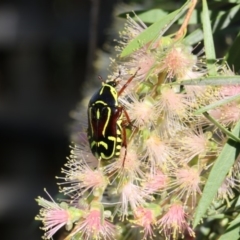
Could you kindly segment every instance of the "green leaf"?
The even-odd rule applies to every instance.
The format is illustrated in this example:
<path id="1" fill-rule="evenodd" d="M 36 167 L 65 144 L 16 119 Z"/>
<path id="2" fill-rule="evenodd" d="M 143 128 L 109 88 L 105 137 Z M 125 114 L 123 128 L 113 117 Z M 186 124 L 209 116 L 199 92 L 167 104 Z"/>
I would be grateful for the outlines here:
<path id="1" fill-rule="evenodd" d="M 145 12 L 137 15 L 143 22 L 148 23 L 153 23 L 160 20 L 161 19 L 167 15 L 168 13 L 164 11 L 161 9 L 152 9 L 150 10 Z M 135 16 L 134 18 L 136 20 L 137 20 Z"/>
<path id="2" fill-rule="evenodd" d="M 196 31 L 191 32 L 188 36 L 184 38 L 183 42 L 188 45 L 193 45 L 199 42 L 203 39 L 203 34 L 202 30 L 198 29 L 194 30 Z"/>
<path id="3" fill-rule="evenodd" d="M 240 217 L 238 214 L 238 217 L 231 222 L 230 223 L 226 230 L 226 232 L 218 239 L 221 240 L 230 240 L 228 239 L 234 240 L 238 240 L 239 238 L 239 233 L 240 229 L 239 225 L 240 221 Z"/>
<path id="4" fill-rule="evenodd" d="M 179 82 L 176 83 L 172 83 L 172 85 L 202 85 L 233 85 L 240 84 L 240 76 L 215 76 L 213 77 L 209 77 L 196 79 L 186 80 L 182 80 L 179 84 Z"/>
<path id="5" fill-rule="evenodd" d="M 189 20 L 188 25 L 193 24 L 199 24 L 199 10 L 195 9 L 194 9 Z M 185 19 L 185 16 L 183 16 L 179 18 L 178 23 L 178 24 L 182 25 Z"/>
<path id="6" fill-rule="evenodd" d="M 234 71 L 238 72 L 240 69 L 240 46 L 240 32 L 239 32 L 234 42 L 228 52 L 225 58 L 227 62 L 230 67 L 230 68 L 234 69 Z"/>
<path id="7" fill-rule="evenodd" d="M 190 1 L 186 1 L 188 2 L 185 4 L 179 9 L 169 14 L 165 17 L 159 20 L 153 24 L 148 28 L 141 33 L 126 46 L 123 50 L 121 54 L 121 57 L 125 57 L 136 51 L 142 47 L 146 44 L 153 40 L 160 38 L 176 20 L 186 11 L 189 6 Z"/>
<path id="8" fill-rule="evenodd" d="M 217 121 L 206 112 L 204 112 L 203 115 L 211 122 L 223 132 L 230 138 L 235 141 L 238 142 L 240 142 L 240 139 L 239 138 L 235 136 L 229 131 L 224 127 Z"/>
<path id="9" fill-rule="evenodd" d="M 229 231 L 225 232 L 226 233 L 222 235 L 218 240 L 231 240 L 229 239 L 234 240 L 239 240 L 239 234 L 240 228 L 238 227 L 234 228 L 231 228 Z"/>
<path id="10" fill-rule="evenodd" d="M 206 0 L 203 0 L 203 6 L 202 19 L 203 27 L 204 43 L 206 56 L 208 72 L 210 76 L 215 75 L 216 75 L 216 67 L 215 65 L 216 61 L 215 46 L 214 48 L 213 36 L 212 32 L 210 19 L 209 16 L 209 12 Z"/>
<path id="11" fill-rule="evenodd" d="M 217 16 L 213 26 L 213 32 L 215 32 L 228 27 L 230 25 L 231 25 L 238 20 L 238 16 L 240 8 L 240 5 L 237 5 L 233 7 L 229 9 L 231 10 L 225 11 L 220 11 Z M 216 13 L 214 12 L 213 12 L 214 14 Z"/>
<path id="12" fill-rule="evenodd" d="M 236 142 L 232 141 L 233 140 L 228 140 L 228 141 L 224 146 L 220 154 L 212 168 L 204 188 L 201 199 L 200 200 L 194 217 L 193 226 L 196 227 L 199 222 L 203 217 L 211 203 L 216 195 L 218 190 L 225 178 L 230 169 L 234 163 L 236 158 L 237 153 Z M 239 137 L 240 127 L 240 122 L 238 122 L 234 128 L 232 132 L 233 136 Z"/>
<path id="13" fill-rule="evenodd" d="M 219 106 L 220 106 L 230 103 L 231 101 L 238 100 L 240 99 L 240 94 L 239 94 L 237 95 L 236 95 L 226 98 L 222 100 L 217 101 L 213 103 L 201 108 L 194 112 L 194 114 L 198 115 L 199 114 L 204 113 L 202 112 L 206 112 Z"/>

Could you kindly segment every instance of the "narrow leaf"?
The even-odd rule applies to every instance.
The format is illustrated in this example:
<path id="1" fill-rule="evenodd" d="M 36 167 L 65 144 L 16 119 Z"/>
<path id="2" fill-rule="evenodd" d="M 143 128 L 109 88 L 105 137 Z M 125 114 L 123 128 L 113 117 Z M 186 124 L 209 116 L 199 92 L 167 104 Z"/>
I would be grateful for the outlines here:
<path id="1" fill-rule="evenodd" d="M 125 57 L 136 51 L 142 47 L 146 44 L 153 40 L 161 37 L 176 20 L 184 13 L 189 6 L 190 1 L 186 1 L 188 2 L 182 6 L 183 7 L 167 15 L 166 17 L 162 18 L 153 24 L 148 28 L 145 30 L 129 43 L 123 50 L 121 54 L 121 57 Z"/>
<path id="2" fill-rule="evenodd" d="M 216 32 L 222 29 L 226 28 L 231 24 L 232 24 L 238 20 L 237 14 L 238 14 L 240 9 L 240 5 L 235 5 L 237 6 L 232 7 L 227 11 L 219 11 L 219 12 L 214 23 L 213 30 L 213 32 Z"/>
<path id="3" fill-rule="evenodd" d="M 196 31 L 191 32 L 188 36 L 184 38 L 183 42 L 188 45 L 193 45 L 199 42 L 203 39 L 203 34 L 202 30 L 198 29 L 194 30 Z"/>
<path id="4" fill-rule="evenodd" d="M 211 203 L 216 195 L 218 190 L 230 169 L 234 163 L 236 158 L 237 151 L 236 144 L 237 143 L 231 140 L 228 140 L 228 141 L 223 148 L 212 169 L 210 173 L 202 194 L 202 196 L 197 207 L 193 223 L 193 226 L 196 227 L 199 222 L 203 217 Z M 240 122 L 238 122 L 234 128 L 232 132 L 234 136 L 239 137 L 240 126 Z"/>
<path id="5" fill-rule="evenodd" d="M 191 16 L 189 20 L 188 25 L 192 24 L 196 25 L 194 24 L 199 24 L 199 15 L 198 11 L 200 10 L 194 9 L 192 13 L 191 12 Z M 178 20 L 178 24 L 181 25 L 182 25 L 185 19 L 185 16 L 183 16 Z"/>
<path id="6" fill-rule="evenodd" d="M 148 23 L 153 23 L 160 20 L 161 19 L 165 17 L 168 13 L 164 11 L 161 9 L 152 9 L 150 10 L 137 15 L 143 22 Z M 136 18 L 133 19 L 137 20 Z"/>
<path id="7" fill-rule="evenodd" d="M 230 67 L 230 68 L 234 69 L 234 71 L 238 72 L 240 69 L 240 47 L 239 49 L 240 43 L 240 32 L 239 32 L 234 42 L 228 52 L 225 59 L 228 63 Z"/>
<path id="8" fill-rule="evenodd" d="M 233 228 L 228 231 L 224 232 L 226 233 L 222 235 L 218 240 L 231 240 L 229 239 L 234 240 L 239 240 L 239 234 L 240 228 L 238 227 L 234 228 Z"/>
<path id="9" fill-rule="evenodd" d="M 206 106 L 201 108 L 194 112 L 195 115 L 202 114 L 200 113 L 206 112 L 219 106 L 222 106 L 231 102 L 235 100 L 239 100 L 240 98 L 240 94 L 239 94 L 237 95 L 236 95 L 220 100 Z"/>
<path id="10" fill-rule="evenodd" d="M 202 19 L 203 27 L 204 41 L 205 51 L 206 55 L 208 72 L 210 76 L 212 75 L 216 75 L 216 66 L 215 68 L 216 57 L 214 45 L 212 32 L 210 19 L 209 16 L 209 12 L 207 2 L 206 0 L 203 0 L 203 6 Z"/>
<path id="11" fill-rule="evenodd" d="M 202 114 L 211 122 L 226 134 L 228 137 L 237 142 L 240 142 L 240 139 L 239 138 L 235 136 L 229 131 L 218 122 L 207 113 L 205 112 Z"/>
<path id="12" fill-rule="evenodd" d="M 240 84 L 240 76 L 213 76 L 215 77 L 210 77 L 195 79 L 187 80 L 183 80 L 179 83 L 174 83 L 171 85 L 202 85 L 233 85 Z"/>
<path id="13" fill-rule="evenodd" d="M 221 240 L 230 240 L 228 239 L 234 240 L 238 240 L 239 238 L 239 234 L 240 228 L 239 226 L 240 222 L 240 218 L 239 214 L 237 218 L 236 218 L 231 222 L 226 230 L 226 232 L 218 239 Z"/>

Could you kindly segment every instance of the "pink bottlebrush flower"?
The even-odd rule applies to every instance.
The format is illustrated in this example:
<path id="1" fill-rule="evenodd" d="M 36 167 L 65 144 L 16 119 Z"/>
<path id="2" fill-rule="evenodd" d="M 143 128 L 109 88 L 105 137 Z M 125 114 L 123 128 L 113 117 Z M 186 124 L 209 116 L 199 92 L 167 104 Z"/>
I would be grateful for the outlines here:
<path id="1" fill-rule="evenodd" d="M 141 161 L 139 160 L 139 156 L 133 144 L 129 144 L 126 150 L 124 147 L 121 150 L 120 157 L 105 167 L 104 170 L 105 173 L 116 173 L 119 178 L 123 180 L 127 177 L 131 179 L 139 178 L 139 177 L 143 178 L 144 174 L 142 170 L 141 169 Z"/>
<path id="2" fill-rule="evenodd" d="M 139 50 L 133 53 L 130 58 L 128 62 L 123 62 L 119 64 L 121 65 L 114 68 L 117 70 L 114 70 L 115 74 L 112 74 L 115 76 L 109 76 L 111 79 L 117 76 L 118 71 L 120 70 L 120 79 L 118 86 L 116 87 L 119 91 L 129 78 L 137 72 L 136 76 L 134 78 L 128 86 L 121 95 L 122 98 L 129 95 L 133 94 L 139 86 L 140 83 L 145 81 L 148 75 L 151 71 L 155 63 L 155 56 L 149 52 L 147 54 L 145 48 L 147 47 L 144 47 Z"/>
<path id="3" fill-rule="evenodd" d="M 195 156 L 203 157 L 207 155 L 209 156 L 212 155 L 216 154 L 217 150 L 217 145 L 212 139 L 212 135 L 209 131 L 204 133 L 202 129 L 198 127 L 198 130 L 191 131 L 191 130 L 186 131 L 183 132 L 182 137 L 177 138 L 176 146 L 180 151 L 178 155 L 178 161 L 182 163 L 186 163 L 192 160 Z"/>
<path id="4" fill-rule="evenodd" d="M 210 115 L 214 118 L 219 122 L 225 126 L 229 126 L 232 124 L 236 123 L 240 118 L 240 106 L 239 104 L 235 102 L 231 102 L 231 103 L 224 105 L 215 109 L 213 109 L 209 111 Z"/>
<path id="5" fill-rule="evenodd" d="M 40 206 L 44 207 L 41 209 L 39 214 L 35 219 L 43 222 L 44 227 L 42 228 L 45 232 L 44 236 L 42 237 L 45 239 L 51 239 L 54 234 L 61 228 L 71 222 L 71 217 L 70 212 L 66 209 L 63 208 L 52 199 L 52 201 L 48 201 L 42 198 L 43 197 L 38 197 L 36 200 Z"/>
<path id="6" fill-rule="evenodd" d="M 167 169 L 169 165 L 170 166 L 175 166 L 175 164 L 173 160 L 177 157 L 176 152 L 172 146 L 168 143 L 167 143 L 165 139 L 161 139 L 157 134 L 153 133 L 152 132 L 148 138 L 147 138 L 145 142 L 146 152 L 143 158 L 148 158 L 148 160 L 150 167 L 150 173 L 154 173 L 156 168 L 165 169 Z"/>
<path id="7" fill-rule="evenodd" d="M 181 233 L 183 235 L 186 231 L 190 236 L 194 236 L 195 234 L 191 227 L 189 225 L 188 220 L 188 216 L 184 209 L 183 205 L 179 203 L 173 203 L 169 208 L 165 215 L 157 221 L 157 224 L 160 228 L 160 232 L 164 233 L 166 239 L 177 239 L 177 238 Z"/>
<path id="8" fill-rule="evenodd" d="M 122 40 L 123 41 L 122 44 L 123 45 L 127 44 L 129 41 L 133 39 L 146 29 L 148 27 L 143 23 L 140 18 L 136 18 L 138 19 L 138 22 L 137 22 L 132 18 L 128 15 L 127 16 L 127 20 L 125 24 L 124 29 L 121 33 L 120 31 L 120 37 Z"/>
<path id="9" fill-rule="evenodd" d="M 112 59 L 111 67 L 113 70 L 113 72 L 118 72 L 120 65 L 121 77 L 123 80 L 127 80 L 132 74 L 134 74 L 137 69 L 139 69 L 138 73 L 135 79 L 136 82 L 144 81 L 147 76 L 151 70 L 156 61 L 156 56 L 149 51 L 148 52 L 149 46 L 144 46 L 140 49 L 129 56 L 129 60 L 125 61 L 118 57 L 118 65 L 116 65 L 116 61 Z M 133 39 L 146 29 L 148 27 L 140 20 L 142 19 L 137 18 L 137 22 L 133 19 L 127 15 L 127 21 L 124 29 L 120 34 L 120 40 L 118 40 L 118 46 L 116 46 L 116 51 L 121 53 L 124 47 Z M 118 87 L 119 89 L 125 81 L 121 81 Z"/>
<path id="10" fill-rule="evenodd" d="M 204 66 L 200 67 L 196 67 L 195 71 L 194 69 L 190 69 L 184 73 L 186 74 L 181 76 L 177 78 L 178 82 L 184 82 L 184 80 L 193 80 L 194 83 L 194 79 L 203 78 L 204 76 L 207 72 L 207 71 L 203 69 L 207 66 Z M 196 86 L 194 87 L 198 87 L 200 86 L 195 85 L 185 85 L 184 88 L 188 87 L 192 86 L 190 87 Z M 205 86 L 201 86 L 200 87 L 204 87 Z"/>
<path id="11" fill-rule="evenodd" d="M 182 44 L 177 44 L 173 45 L 169 45 L 168 49 L 163 52 L 160 60 L 158 60 L 158 65 L 155 71 L 158 70 L 158 72 L 166 72 L 167 74 L 167 78 L 171 80 L 175 78 L 181 78 L 182 80 L 182 77 L 187 75 L 192 69 L 196 67 L 197 61 L 197 57 L 191 53 L 192 48 L 191 50 L 189 47 L 185 46 Z"/>
<path id="12" fill-rule="evenodd" d="M 84 132 L 79 132 L 78 135 L 78 143 L 71 147 L 71 151 L 70 158 L 67 164 L 67 166 L 71 167 L 72 166 L 75 170 L 76 165 L 82 165 L 83 163 L 87 163 L 89 167 L 95 168 L 98 166 L 99 162 L 97 158 L 93 155 L 90 149 L 89 143 L 88 140 L 87 133 L 86 131 Z"/>
<path id="13" fill-rule="evenodd" d="M 219 189 L 218 188 L 217 197 L 215 197 L 219 200 L 226 200 L 226 201 L 230 208 L 230 201 L 235 195 L 233 189 L 231 185 L 233 185 L 233 182 L 229 181 L 230 180 L 226 178 L 223 182 Z"/>
<path id="14" fill-rule="evenodd" d="M 108 183 L 108 179 L 100 168 L 94 170 L 87 165 L 87 163 L 83 163 L 83 162 L 79 164 L 79 162 L 70 160 L 66 166 L 69 169 L 62 169 L 62 173 L 63 173 L 67 176 L 63 177 L 58 177 L 58 179 L 62 179 L 66 181 L 62 183 L 59 183 L 59 185 L 67 184 L 69 186 L 65 186 L 60 190 L 63 192 L 68 195 L 73 193 L 75 194 L 71 196 L 74 198 L 78 197 L 79 195 L 83 195 L 84 193 L 89 191 L 93 192 L 100 189 L 104 190 Z"/>
<path id="15" fill-rule="evenodd" d="M 122 186 L 123 187 L 119 190 L 121 194 L 121 204 L 119 212 L 122 217 L 123 218 L 129 215 L 130 211 L 128 209 L 129 204 L 131 208 L 133 210 L 134 210 L 138 207 L 142 206 L 145 204 L 146 200 L 151 200 L 154 198 L 153 197 L 149 195 L 147 191 L 131 182 L 129 182 Z"/>
<path id="16" fill-rule="evenodd" d="M 150 209 L 142 207 L 138 207 L 134 212 L 134 220 L 132 221 L 133 223 L 142 227 L 143 227 L 143 239 L 147 239 L 148 237 L 152 239 L 154 236 L 153 225 L 153 223 L 154 225 L 156 220 L 152 209 Z"/>
<path id="17" fill-rule="evenodd" d="M 206 89 L 209 87 L 205 86 L 196 86 L 192 85 L 194 86 L 189 85 L 188 87 L 186 84 L 185 88 L 186 92 L 186 96 L 192 104 L 194 107 L 194 103 L 196 108 L 198 105 L 196 105 L 196 101 L 195 99 L 204 97 L 206 93 Z"/>
<path id="18" fill-rule="evenodd" d="M 187 100 L 185 95 L 180 93 L 175 92 L 171 87 L 169 87 L 165 86 L 161 88 L 161 93 L 157 107 L 158 115 L 161 115 L 163 120 L 166 123 L 162 125 L 159 125 L 165 129 L 167 127 L 167 131 L 172 135 L 171 133 L 175 134 L 175 132 L 180 130 L 183 129 L 182 119 L 186 119 L 188 118 L 189 110 L 189 103 Z"/>
<path id="19" fill-rule="evenodd" d="M 239 120 L 240 116 L 240 106 L 238 101 L 233 101 L 231 102 L 223 105 L 209 111 L 209 114 L 219 122 L 225 126 L 229 126 L 235 123 Z M 237 85 L 226 85 L 228 86 L 223 86 L 216 90 L 218 95 L 219 96 L 215 97 L 215 101 L 227 99 L 227 98 L 232 96 L 239 95 L 240 93 L 240 87 Z"/>
<path id="20" fill-rule="evenodd" d="M 68 237 L 67 239 L 72 239 L 73 235 L 77 235 L 81 238 L 79 239 L 88 240 L 94 239 L 99 240 L 114 240 L 115 238 L 116 232 L 116 228 L 112 223 L 107 220 L 106 219 L 103 212 L 99 209 L 92 209 L 82 220 L 78 222 L 71 233 Z"/>
<path id="21" fill-rule="evenodd" d="M 239 153 L 236 159 L 232 168 L 232 171 L 231 172 L 232 176 L 237 177 L 239 177 L 240 173 L 240 155 Z"/>
<path id="22" fill-rule="evenodd" d="M 174 178 L 175 178 L 169 186 L 169 187 L 173 189 L 172 192 L 176 192 L 178 197 L 178 199 L 184 200 L 184 204 L 186 204 L 189 198 L 191 198 L 191 203 L 188 204 L 192 206 L 193 208 L 196 204 L 196 202 L 197 194 L 201 194 L 201 190 L 200 186 L 202 185 L 201 177 L 200 176 L 200 171 L 196 168 L 198 167 L 190 167 L 186 165 L 182 167 L 178 167 L 173 174 Z"/>
<path id="23" fill-rule="evenodd" d="M 239 193 L 240 189 L 240 185 L 239 172 L 237 174 L 234 171 L 235 165 L 230 171 L 228 175 L 226 177 L 222 184 L 218 190 L 216 199 L 221 200 L 226 200 L 226 201 L 230 208 L 230 200 L 234 198 L 235 195 L 234 190 L 234 189 L 238 191 Z"/>
<path id="24" fill-rule="evenodd" d="M 168 176 L 164 174 L 161 170 L 156 170 L 154 174 L 150 174 L 146 177 L 146 181 L 143 182 L 142 186 L 144 187 L 145 191 L 149 193 L 150 194 L 154 194 L 158 192 L 167 188 L 168 182 Z"/>
<path id="25" fill-rule="evenodd" d="M 194 107 L 196 108 L 199 105 L 196 105 L 196 99 L 198 99 L 206 96 L 207 90 L 209 87 L 210 86 L 189 85 L 185 85 L 184 88 L 186 92 L 186 98 L 189 99 L 189 100 L 193 106 Z M 181 81 L 182 80 L 192 80 L 194 83 L 194 79 L 195 79 L 203 78 L 205 73 L 200 71 L 192 71 L 192 70 L 188 72 L 187 71 L 186 75 L 181 78 L 178 79 L 180 83 Z M 183 81 L 182 81 L 183 83 L 185 82 Z"/>
<path id="26" fill-rule="evenodd" d="M 240 86 L 238 85 L 228 85 L 226 86 L 222 86 L 219 91 L 219 95 L 223 98 L 229 97 L 240 94 Z"/>
<path id="27" fill-rule="evenodd" d="M 120 99 L 121 103 L 130 114 L 129 115 L 131 121 L 136 127 L 149 126 L 149 127 L 154 126 L 154 124 L 157 118 L 156 106 L 152 98 L 148 97 L 144 98 L 145 99 L 138 100 L 137 96 L 133 94 L 132 94 L 130 95 L 129 95 L 127 100 L 125 99 Z"/>
<path id="28" fill-rule="evenodd" d="M 136 65 L 134 65 L 139 67 L 138 76 L 139 81 L 143 80 L 144 81 L 149 73 L 150 73 L 151 69 L 153 68 L 156 61 L 156 57 L 152 54 L 149 52 L 146 53 L 142 48 L 141 50 L 136 52 L 133 56 L 136 62 Z"/>

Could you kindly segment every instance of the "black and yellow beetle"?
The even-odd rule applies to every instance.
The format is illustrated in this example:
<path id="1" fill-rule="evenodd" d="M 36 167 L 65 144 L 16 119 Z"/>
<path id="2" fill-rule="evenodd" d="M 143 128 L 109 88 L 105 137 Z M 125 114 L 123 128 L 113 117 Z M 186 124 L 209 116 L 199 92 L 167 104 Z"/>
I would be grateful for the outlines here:
<path id="1" fill-rule="evenodd" d="M 87 132 L 91 151 L 96 158 L 100 160 L 108 160 L 119 157 L 122 146 L 127 148 L 126 139 L 126 133 L 125 129 L 123 125 L 123 113 L 126 112 L 123 108 L 118 102 L 118 98 L 132 80 L 136 76 L 137 72 L 132 76 L 130 77 L 120 90 L 118 93 L 116 89 L 117 84 L 116 80 L 118 77 L 112 81 L 106 82 L 102 82 L 102 86 L 92 97 L 89 102 L 88 109 L 88 128 Z M 124 165 L 125 158 L 124 156 L 123 165 Z M 125 157 L 126 155 L 126 149 L 125 151 Z M 129 121 L 129 117 L 127 116 L 127 117 Z"/>

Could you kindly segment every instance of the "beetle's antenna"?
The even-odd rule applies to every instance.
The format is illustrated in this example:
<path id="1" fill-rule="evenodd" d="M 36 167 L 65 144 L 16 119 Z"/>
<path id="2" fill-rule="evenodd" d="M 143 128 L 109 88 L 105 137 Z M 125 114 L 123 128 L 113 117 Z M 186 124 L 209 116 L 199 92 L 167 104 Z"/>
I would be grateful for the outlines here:
<path id="1" fill-rule="evenodd" d="M 118 96 L 120 96 L 124 90 L 125 90 L 128 85 L 135 77 L 140 69 L 140 66 L 138 69 L 134 74 L 134 75 L 131 76 L 123 86 L 118 93 Z"/>
<path id="2" fill-rule="evenodd" d="M 98 78 L 101 82 L 104 82 L 103 78 L 99 75 Z"/>
<path id="3" fill-rule="evenodd" d="M 114 81 L 115 83 L 117 79 L 120 78 L 121 74 L 121 71 L 120 68 L 118 74 L 115 79 L 112 80 Z"/>

